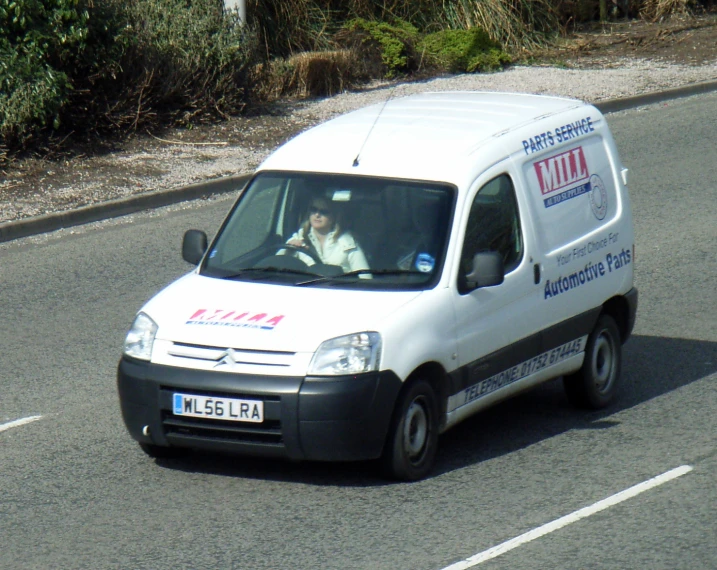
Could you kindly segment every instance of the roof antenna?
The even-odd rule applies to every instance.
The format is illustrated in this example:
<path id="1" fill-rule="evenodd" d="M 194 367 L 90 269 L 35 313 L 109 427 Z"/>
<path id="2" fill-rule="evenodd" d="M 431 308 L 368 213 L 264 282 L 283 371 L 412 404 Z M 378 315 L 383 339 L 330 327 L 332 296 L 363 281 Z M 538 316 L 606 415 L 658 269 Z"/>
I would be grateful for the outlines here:
<path id="1" fill-rule="evenodd" d="M 395 90 L 395 86 L 391 90 L 383 105 L 378 113 L 375 118 L 373 123 L 366 136 L 353 162 L 352 166 L 356 168 L 359 164 L 359 157 L 371 133 L 383 111 L 388 103 L 392 97 Z"/>

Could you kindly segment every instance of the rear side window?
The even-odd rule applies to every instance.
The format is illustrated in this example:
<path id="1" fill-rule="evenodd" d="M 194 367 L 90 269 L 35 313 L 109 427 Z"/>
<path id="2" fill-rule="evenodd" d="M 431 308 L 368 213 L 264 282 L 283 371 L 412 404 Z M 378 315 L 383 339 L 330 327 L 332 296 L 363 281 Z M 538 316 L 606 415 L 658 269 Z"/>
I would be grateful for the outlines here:
<path id="1" fill-rule="evenodd" d="M 461 257 L 461 267 L 463 276 L 471 271 L 475 254 L 486 251 L 498 251 L 503 258 L 506 274 L 517 267 L 522 257 L 522 243 L 520 223 L 513 182 L 507 174 L 503 174 L 486 183 L 478 192 L 471 206 Z"/>
<path id="2" fill-rule="evenodd" d="M 551 251 L 582 237 L 601 226 L 616 215 L 619 206 L 612 170 L 602 137 L 596 135 L 572 144 L 560 147 L 526 162 L 523 169 L 531 204 L 541 222 L 541 228 L 538 234 L 546 251 Z"/>

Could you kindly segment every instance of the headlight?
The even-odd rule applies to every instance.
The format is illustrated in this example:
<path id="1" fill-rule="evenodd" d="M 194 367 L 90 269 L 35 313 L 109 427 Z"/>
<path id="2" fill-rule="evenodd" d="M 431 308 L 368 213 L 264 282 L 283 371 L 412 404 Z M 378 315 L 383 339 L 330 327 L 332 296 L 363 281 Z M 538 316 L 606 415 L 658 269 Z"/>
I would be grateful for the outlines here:
<path id="1" fill-rule="evenodd" d="M 145 314 L 140 312 L 136 317 L 126 337 L 124 345 L 124 354 L 131 357 L 149 361 L 151 357 L 152 348 L 156 333 L 158 328 L 155 322 Z"/>
<path id="2" fill-rule="evenodd" d="M 362 332 L 328 340 L 322 343 L 313 358 L 309 367 L 309 373 L 316 375 L 341 375 L 361 373 L 378 370 L 381 353 L 381 339 L 380 334 L 373 332 Z"/>

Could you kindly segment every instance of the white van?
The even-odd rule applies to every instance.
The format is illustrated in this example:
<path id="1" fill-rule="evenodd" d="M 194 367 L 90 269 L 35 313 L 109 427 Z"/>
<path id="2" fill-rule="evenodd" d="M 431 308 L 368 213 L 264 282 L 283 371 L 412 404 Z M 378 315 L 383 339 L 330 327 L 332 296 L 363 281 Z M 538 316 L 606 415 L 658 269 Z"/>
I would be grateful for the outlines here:
<path id="1" fill-rule="evenodd" d="M 452 92 L 415 95 L 358 110 L 304 132 L 274 152 L 250 179 L 209 247 L 204 233 L 192 229 L 184 235 L 183 258 L 197 267 L 159 293 L 140 310 L 128 333 L 117 375 L 123 418 L 131 435 L 150 456 L 163 456 L 188 447 L 257 456 L 326 461 L 380 459 L 389 476 L 410 481 L 426 476 L 434 462 L 439 434 L 487 406 L 561 375 L 571 403 L 595 409 L 610 404 L 617 391 L 621 366 L 621 346 L 633 331 L 638 295 L 633 285 L 634 243 L 627 179 L 606 121 L 595 107 L 570 99 L 519 94 Z"/>

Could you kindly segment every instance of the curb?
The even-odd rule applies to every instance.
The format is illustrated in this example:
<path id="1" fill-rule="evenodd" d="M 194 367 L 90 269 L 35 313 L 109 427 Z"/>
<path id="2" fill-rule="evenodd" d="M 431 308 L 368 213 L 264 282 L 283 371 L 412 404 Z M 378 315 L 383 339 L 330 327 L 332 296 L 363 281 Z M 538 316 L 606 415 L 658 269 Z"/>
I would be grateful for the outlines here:
<path id="1" fill-rule="evenodd" d="M 199 199 L 243 189 L 251 174 L 244 174 L 198 183 L 183 187 L 145 193 L 70 210 L 0 224 L 0 243 L 89 223 L 113 218 L 141 211 L 170 205 L 181 202 Z M 594 104 L 602 113 L 610 113 L 708 92 L 717 91 L 717 80 L 712 80 L 630 97 L 599 102 Z"/>
<path id="2" fill-rule="evenodd" d="M 717 80 L 710 80 L 680 87 L 667 89 L 660 91 L 629 97 L 600 102 L 593 104 L 603 113 L 608 113 L 620 111 L 642 106 L 709 92 L 717 91 Z"/>
<path id="3" fill-rule="evenodd" d="M 250 176 L 249 174 L 234 176 L 211 180 L 182 187 L 139 194 L 125 198 L 121 198 L 62 212 L 58 212 L 0 224 L 0 243 L 93 222 L 105 220 L 137 212 L 166 206 L 185 201 L 201 199 L 220 194 L 242 190 Z"/>

